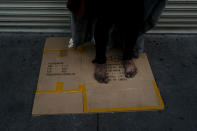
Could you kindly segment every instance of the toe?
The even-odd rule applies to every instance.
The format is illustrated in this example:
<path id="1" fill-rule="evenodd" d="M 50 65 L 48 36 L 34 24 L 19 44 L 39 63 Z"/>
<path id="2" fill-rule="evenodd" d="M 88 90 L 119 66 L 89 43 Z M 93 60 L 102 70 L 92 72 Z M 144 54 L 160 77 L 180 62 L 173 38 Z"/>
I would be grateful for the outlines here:
<path id="1" fill-rule="evenodd" d="M 125 77 L 130 78 L 132 76 L 131 72 L 129 72 L 125 74 Z"/>
<path id="2" fill-rule="evenodd" d="M 131 77 L 133 77 L 137 74 L 137 70 L 133 70 L 135 71 L 131 72 Z"/>
<path id="3" fill-rule="evenodd" d="M 137 72 L 136 68 L 134 71 L 130 72 L 126 72 L 125 75 L 126 78 L 130 78 L 134 77 L 137 73 Z"/>
<path id="4" fill-rule="evenodd" d="M 100 83 L 108 83 L 108 78 L 102 75 L 95 74 L 95 79 Z"/>
<path id="5" fill-rule="evenodd" d="M 104 83 L 108 83 L 109 81 L 108 77 L 106 76 L 104 80 Z"/>

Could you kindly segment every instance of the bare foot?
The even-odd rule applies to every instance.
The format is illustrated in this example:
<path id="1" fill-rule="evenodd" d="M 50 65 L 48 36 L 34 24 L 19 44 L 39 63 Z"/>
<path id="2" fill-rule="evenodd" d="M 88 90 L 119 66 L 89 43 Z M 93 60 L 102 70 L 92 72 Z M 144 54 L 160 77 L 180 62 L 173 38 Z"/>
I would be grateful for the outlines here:
<path id="1" fill-rule="evenodd" d="M 123 64 L 125 71 L 125 77 L 130 78 L 134 77 L 137 73 L 137 67 L 136 67 L 134 62 L 132 61 L 134 60 L 125 60 L 124 59 Z"/>
<path id="2" fill-rule="evenodd" d="M 94 76 L 97 81 L 101 83 L 108 83 L 109 81 L 107 74 L 106 64 L 95 64 L 95 71 Z"/>

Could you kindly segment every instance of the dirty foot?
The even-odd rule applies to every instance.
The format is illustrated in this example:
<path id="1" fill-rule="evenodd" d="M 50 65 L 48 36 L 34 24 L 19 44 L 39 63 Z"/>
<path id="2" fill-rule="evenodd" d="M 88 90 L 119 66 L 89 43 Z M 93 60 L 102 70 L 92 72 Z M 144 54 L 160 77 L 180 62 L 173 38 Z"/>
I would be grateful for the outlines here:
<path id="1" fill-rule="evenodd" d="M 132 61 L 134 60 L 125 60 L 124 59 L 123 64 L 125 71 L 125 76 L 126 78 L 130 78 L 134 77 L 137 73 L 137 67 L 136 67 L 134 62 Z"/>
<path id="2" fill-rule="evenodd" d="M 108 83 L 109 81 L 107 74 L 107 71 L 106 64 L 95 64 L 95 71 L 94 76 L 97 81 L 101 83 Z"/>

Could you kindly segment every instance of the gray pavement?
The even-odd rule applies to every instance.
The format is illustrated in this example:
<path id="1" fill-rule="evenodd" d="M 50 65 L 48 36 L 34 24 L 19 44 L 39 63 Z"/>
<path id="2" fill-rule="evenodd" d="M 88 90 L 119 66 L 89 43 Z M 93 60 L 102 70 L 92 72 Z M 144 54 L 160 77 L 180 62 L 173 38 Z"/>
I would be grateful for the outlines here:
<path id="1" fill-rule="evenodd" d="M 60 115 L 48 116 L 32 117 L 31 113 L 35 91 L 39 74 L 42 56 L 42 51 L 44 46 L 45 38 L 50 36 L 66 36 L 66 34 L 50 34 L 28 33 L 0 33 L 0 131 L 196 131 L 197 129 L 197 79 L 197 35 L 147 35 L 145 39 L 146 45 L 146 51 L 156 80 L 165 104 L 165 110 L 161 111 L 150 111 L 130 112 L 110 113 L 67 115 Z"/>

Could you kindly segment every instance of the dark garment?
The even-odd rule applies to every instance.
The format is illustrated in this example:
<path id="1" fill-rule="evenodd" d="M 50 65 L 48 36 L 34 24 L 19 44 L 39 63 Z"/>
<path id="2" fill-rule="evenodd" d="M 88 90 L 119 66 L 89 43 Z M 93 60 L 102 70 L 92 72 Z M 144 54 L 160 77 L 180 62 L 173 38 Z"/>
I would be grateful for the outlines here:
<path id="1" fill-rule="evenodd" d="M 101 2 L 98 0 L 68 0 L 67 7 L 76 17 L 78 19 L 91 19 L 91 18 L 96 16 L 98 11 L 98 7 Z"/>
<path id="2" fill-rule="evenodd" d="M 93 37 L 96 19 L 95 18 L 96 15 L 106 13 L 110 14 L 109 17 L 112 15 L 117 17 L 116 18 L 115 20 L 119 20 L 126 21 L 122 17 L 126 15 L 128 20 L 129 19 L 133 19 L 137 16 L 122 13 L 120 9 L 122 2 L 120 0 L 118 4 L 113 3 L 117 1 L 112 1 L 112 3 L 108 2 L 111 1 L 112 0 L 104 0 L 106 1 L 98 0 L 68 0 L 68 4 L 67 5 L 68 9 L 72 12 L 72 38 L 74 43 L 74 47 L 77 47 L 85 42 L 90 41 L 94 38 Z M 144 34 L 155 26 L 164 8 L 167 3 L 167 0 L 143 0 L 144 4 L 144 10 L 143 8 L 144 13 L 144 17 L 142 21 L 143 22 L 143 26 L 141 26 L 140 32 L 134 49 L 136 56 L 143 52 L 144 48 L 144 41 L 143 36 Z M 112 47 L 114 44 L 119 43 L 123 41 L 120 37 L 119 29 L 117 29 L 114 25 L 109 39 L 108 46 Z M 132 10 L 130 9 L 137 9 L 135 8 L 131 8 L 130 4 L 134 6 L 133 1 L 131 3 L 125 4 L 125 8 L 123 8 L 127 10 L 123 12 L 138 12 L 135 10 L 130 11 Z M 117 5 L 119 6 L 113 13 L 111 10 L 116 7 L 112 5 Z M 95 4 L 100 6 L 89 6 Z M 98 12 L 94 11 L 96 10 L 100 11 Z M 83 4 L 80 3 L 83 2 Z M 108 3 L 106 4 L 107 1 Z"/>
<path id="3" fill-rule="evenodd" d="M 137 40 L 141 26 L 143 26 L 142 23 L 144 10 L 143 3 L 137 2 L 133 2 L 134 4 L 130 6 L 130 12 L 124 9 L 127 5 L 123 6 L 117 5 L 115 6 L 120 9 L 118 13 L 124 14 L 126 15 L 121 15 L 121 20 L 117 18 L 117 13 L 112 14 L 114 15 L 109 15 L 109 13 L 116 12 L 117 12 L 114 7 L 114 11 L 113 8 L 109 11 L 106 10 L 105 13 L 100 13 L 97 19 L 97 21 L 95 27 L 95 31 L 94 35 L 96 46 L 96 58 L 94 62 L 101 64 L 106 63 L 106 49 L 108 42 L 110 29 L 115 25 L 118 30 L 121 37 L 123 41 L 121 41 L 119 47 L 123 47 L 123 60 L 129 60 L 133 58 L 133 49 Z M 136 17 L 131 17 L 134 19 L 128 19 L 127 15 L 134 16 Z M 135 8 L 136 12 L 133 12 Z M 114 5 L 112 6 L 115 7 Z"/>

